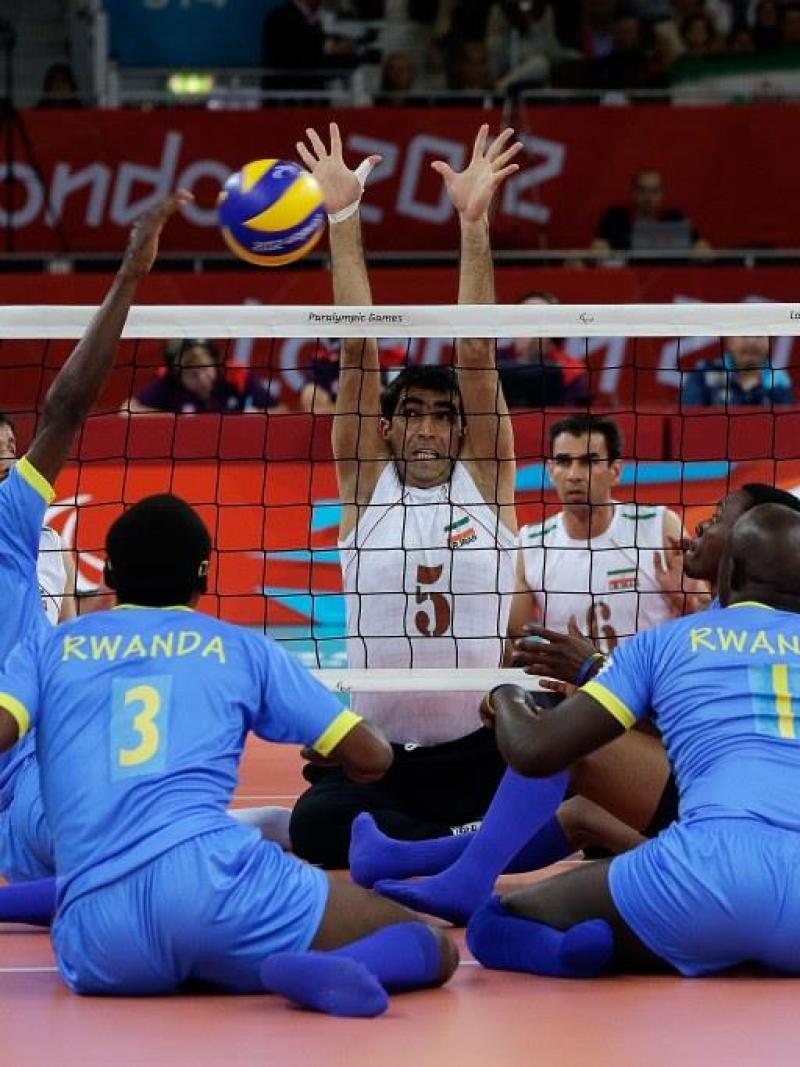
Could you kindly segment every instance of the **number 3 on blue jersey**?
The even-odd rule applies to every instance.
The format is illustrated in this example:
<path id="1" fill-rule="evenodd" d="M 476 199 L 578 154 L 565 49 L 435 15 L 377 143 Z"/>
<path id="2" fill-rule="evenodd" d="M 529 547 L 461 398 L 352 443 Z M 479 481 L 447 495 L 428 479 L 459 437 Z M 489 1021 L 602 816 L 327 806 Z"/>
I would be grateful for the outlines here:
<path id="1" fill-rule="evenodd" d="M 166 765 L 172 677 L 165 675 L 125 679 L 114 679 L 112 685 L 112 697 L 110 743 L 110 769 L 112 781 L 135 776 L 147 775 L 163 771 Z"/>

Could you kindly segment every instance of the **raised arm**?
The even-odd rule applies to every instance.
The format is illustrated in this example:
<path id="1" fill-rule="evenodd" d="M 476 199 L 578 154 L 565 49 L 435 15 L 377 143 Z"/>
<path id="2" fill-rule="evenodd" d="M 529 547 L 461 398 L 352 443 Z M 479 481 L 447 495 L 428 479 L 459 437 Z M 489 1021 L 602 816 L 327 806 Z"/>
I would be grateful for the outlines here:
<path id="1" fill-rule="evenodd" d="M 493 339 L 460 339 L 456 346 L 456 368 L 467 421 L 467 434 L 462 454 L 487 502 L 503 510 L 500 517 L 514 532 L 517 528 L 513 508 L 514 479 L 515 475 L 513 432 L 495 363 L 495 344 Z M 512 144 L 513 130 L 507 128 L 487 146 L 489 125 L 483 125 L 476 136 L 470 161 L 464 172 L 456 173 L 442 160 L 431 164 L 444 180 L 449 196 L 459 216 L 461 239 L 458 301 L 462 304 L 495 304 L 494 276 L 488 214 L 494 194 L 505 179 L 520 168 L 512 160 L 523 147 L 517 142 Z"/>
<path id="2" fill-rule="evenodd" d="M 181 191 L 168 197 L 137 221 L 133 228 L 122 263 L 108 292 L 82 338 L 58 373 L 46 395 L 35 436 L 27 454 L 28 460 L 51 485 L 63 467 L 75 437 L 106 382 L 115 360 L 116 348 L 139 282 L 149 271 L 156 258 L 160 233 L 168 218 L 182 205 L 191 201 L 191 194 Z"/>
<path id="3" fill-rule="evenodd" d="M 378 431 L 380 412 L 380 371 L 376 339 L 351 338 L 343 341 L 338 392 L 333 423 L 332 440 L 343 512 L 341 533 L 345 537 L 355 523 L 356 505 L 369 499 L 380 472 L 389 455 L 387 448 Z M 309 146 L 299 141 L 296 147 L 302 161 L 320 184 L 329 217 L 360 201 L 362 185 L 356 173 L 344 163 L 340 133 L 337 125 L 331 122 L 329 150 L 315 130 L 306 129 Z M 329 223 L 334 302 L 341 306 L 365 306 L 373 303 L 362 243 L 360 216 L 357 207 L 345 220 Z M 379 162 L 380 156 L 372 156 L 367 160 L 371 166 Z"/>

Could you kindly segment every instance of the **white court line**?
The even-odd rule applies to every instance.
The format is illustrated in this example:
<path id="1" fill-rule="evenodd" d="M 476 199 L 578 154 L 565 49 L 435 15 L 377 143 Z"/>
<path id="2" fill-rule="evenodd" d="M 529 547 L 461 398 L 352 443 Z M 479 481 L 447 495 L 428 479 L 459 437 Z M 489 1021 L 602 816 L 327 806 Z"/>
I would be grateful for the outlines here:
<path id="1" fill-rule="evenodd" d="M 23 974 L 28 973 L 32 974 L 39 973 L 58 973 L 58 968 L 54 966 L 23 966 L 21 967 L 0 967 L 0 975 L 7 974 Z"/>

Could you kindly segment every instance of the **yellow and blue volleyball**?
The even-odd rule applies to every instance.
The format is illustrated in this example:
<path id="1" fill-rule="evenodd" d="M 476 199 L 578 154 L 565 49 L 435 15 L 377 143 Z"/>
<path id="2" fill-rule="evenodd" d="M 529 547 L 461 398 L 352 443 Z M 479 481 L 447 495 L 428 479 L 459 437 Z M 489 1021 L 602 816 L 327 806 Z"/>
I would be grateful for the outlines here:
<path id="1" fill-rule="evenodd" d="M 312 175 L 293 162 L 273 159 L 251 161 L 227 179 L 218 199 L 218 214 L 224 238 L 230 249 L 240 258 L 256 265 L 273 267 L 285 265 L 300 259 L 312 249 L 322 235 L 326 218 L 321 187 Z"/>

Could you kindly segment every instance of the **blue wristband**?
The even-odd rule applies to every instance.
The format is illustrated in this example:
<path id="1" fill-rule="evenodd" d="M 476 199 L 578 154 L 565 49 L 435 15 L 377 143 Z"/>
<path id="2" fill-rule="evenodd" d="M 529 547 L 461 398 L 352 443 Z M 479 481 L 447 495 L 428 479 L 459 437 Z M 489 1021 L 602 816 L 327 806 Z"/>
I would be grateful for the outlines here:
<path id="1" fill-rule="evenodd" d="M 580 687 L 587 681 L 594 666 L 598 660 L 603 661 L 605 658 L 602 653 L 597 652 L 593 652 L 583 660 L 578 669 L 576 676 L 576 685 Z"/>

